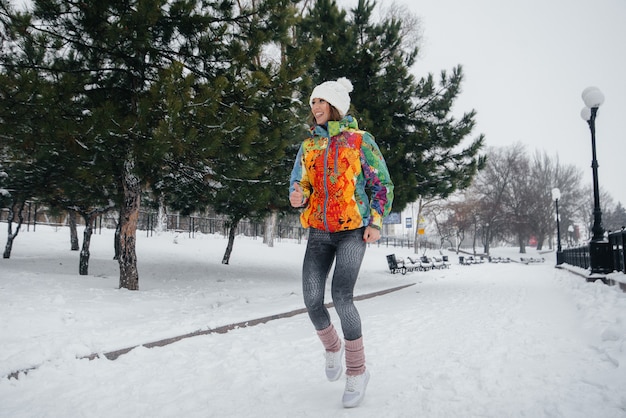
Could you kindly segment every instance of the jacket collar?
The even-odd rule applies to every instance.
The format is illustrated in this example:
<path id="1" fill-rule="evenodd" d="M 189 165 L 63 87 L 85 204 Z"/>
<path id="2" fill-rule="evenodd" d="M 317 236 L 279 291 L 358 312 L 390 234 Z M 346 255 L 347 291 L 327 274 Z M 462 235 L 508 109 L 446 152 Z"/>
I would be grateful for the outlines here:
<path id="1" fill-rule="evenodd" d="M 346 130 L 351 129 L 358 129 L 358 124 L 356 120 L 350 115 L 346 115 L 342 120 L 338 121 L 330 121 L 325 125 L 314 125 L 311 129 L 311 134 L 314 136 L 332 137 L 337 135 Z"/>

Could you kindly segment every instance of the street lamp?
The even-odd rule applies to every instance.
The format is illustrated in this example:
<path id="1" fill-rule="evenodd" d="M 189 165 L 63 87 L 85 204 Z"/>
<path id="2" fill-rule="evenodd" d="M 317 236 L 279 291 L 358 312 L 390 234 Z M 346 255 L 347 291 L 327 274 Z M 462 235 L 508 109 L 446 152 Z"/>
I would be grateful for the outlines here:
<path id="1" fill-rule="evenodd" d="M 556 264 L 558 265 L 563 264 L 563 256 L 561 243 L 560 228 L 560 222 L 559 215 L 558 202 L 560 198 L 560 190 L 557 188 L 552 188 L 552 197 L 555 202 L 556 215 L 557 235 L 557 241 Z"/>
<path id="2" fill-rule="evenodd" d="M 602 214 L 600 206 L 599 188 L 598 181 L 598 165 L 596 155 L 595 122 L 598 109 L 604 102 L 604 96 L 600 90 L 596 87 L 589 87 L 582 91 L 582 98 L 586 107 L 582 109 L 581 116 L 588 124 L 591 132 L 592 150 L 592 168 L 593 176 L 594 208 L 593 212 L 594 220 L 592 230 L 593 235 L 590 244 L 590 263 L 591 273 L 607 273 L 612 271 L 612 260 L 609 243 L 604 236 L 604 230 L 602 226 Z"/>

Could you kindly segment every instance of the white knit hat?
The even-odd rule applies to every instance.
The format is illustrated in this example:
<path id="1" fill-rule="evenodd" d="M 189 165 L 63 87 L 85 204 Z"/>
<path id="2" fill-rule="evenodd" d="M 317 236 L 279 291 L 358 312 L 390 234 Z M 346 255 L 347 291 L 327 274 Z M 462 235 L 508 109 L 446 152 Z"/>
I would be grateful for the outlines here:
<path id="1" fill-rule="evenodd" d="M 312 106 L 313 99 L 317 98 L 326 100 L 339 111 L 342 117 L 346 115 L 350 106 L 350 98 L 349 93 L 353 91 L 353 85 L 347 78 L 342 77 L 335 81 L 327 81 L 315 87 L 310 97 L 309 104 Z"/>

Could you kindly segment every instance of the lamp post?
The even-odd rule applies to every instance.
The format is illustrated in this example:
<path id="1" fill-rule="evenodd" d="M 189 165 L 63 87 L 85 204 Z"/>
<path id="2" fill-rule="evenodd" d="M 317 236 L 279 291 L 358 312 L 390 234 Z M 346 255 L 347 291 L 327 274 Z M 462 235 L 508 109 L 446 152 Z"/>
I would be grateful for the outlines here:
<path id="1" fill-rule="evenodd" d="M 552 197 L 555 202 L 556 215 L 557 235 L 557 245 L 556 260 L 556 264 L 559 265 L 563 263 L 563 256 L 561 243 L 560 228 L 560 222 L 559 215 L 558 202 L 560 198 L 560 190 L 557 188 L 552 188 Z"/>
<path id="2" fill-rule="evenodd" d="M 596 154 L 595 121 L 598 109 L 604 102 L 604 96 L 600 90 L 596 87 L 589 87 L 582 91 L 582 96 L 585 106 L 581 112 L 581 116 L 588 124 L 591 132 L 592 152 L 592 165 L 594 202 L 592 236 L 589 246 L 590 263 L 591 273 L 607 273 L 612 271 L 612 261 L 609 244 L 604 235 L 604 230 L 602 224 L 602 214 L 600 206 L 598 175 L 598 166 Z"/>

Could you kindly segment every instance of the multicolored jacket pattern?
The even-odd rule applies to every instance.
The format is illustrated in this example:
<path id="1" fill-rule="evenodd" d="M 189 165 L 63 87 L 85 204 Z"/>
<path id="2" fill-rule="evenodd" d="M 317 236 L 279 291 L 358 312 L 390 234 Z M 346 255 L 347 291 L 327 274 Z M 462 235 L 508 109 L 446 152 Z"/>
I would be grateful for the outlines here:
<path id="1" fill-rule="evenodd" d="M 328 127 L 316 125 L 311 128 L 310 137 L 301 144 L 290 178 L 290 192 L 294 190 L 294 183 L 299 183 L 305 196 L 305 206 L 300 217 L 303 227 L 310 227 L 331 232 L 351 230 L 370 225 L 382 229 L 383 218 L 390 213 L 393 198 L 393 185 L 384 159 L 372 135 L 368 132 L 359 130 L 357 121 L 349 115 L 338 121 L 328 121 Z"/>

